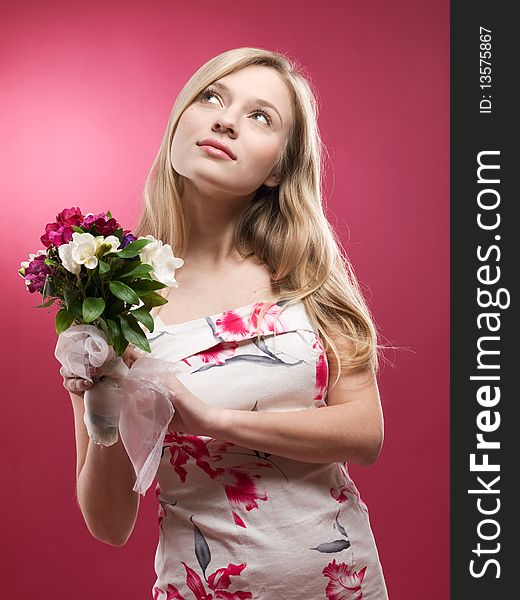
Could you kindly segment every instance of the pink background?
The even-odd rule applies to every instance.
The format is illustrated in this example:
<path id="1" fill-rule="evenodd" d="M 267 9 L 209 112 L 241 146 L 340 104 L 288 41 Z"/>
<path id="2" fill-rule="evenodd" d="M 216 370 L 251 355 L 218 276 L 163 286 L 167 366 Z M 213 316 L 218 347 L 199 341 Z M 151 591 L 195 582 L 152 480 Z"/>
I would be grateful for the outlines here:
<path id="1" fill-rule="evenodd" d="M 150 490 L 143 501 L 134 533 L 125 547 L 114 548 L 92 539 L 74 502 L 75 452 L 72 408 L 53 357 L 56 338 L 52 317 L 34 308 L 40 296 L 28 294 L 16 271 L 21 260 L 41 247 L 39 239 L 44 227 L 64 207 L 79 206 L 87 213 L 110 209 L 127 228 L 135 226 L 143 182 L 161 141 L 172 102 L 190 75 L 210 57 L 235 46 L 260 46 L 289 53 L 305 66 L 320 92 L 320 128 L 332 162 L 327 174 L 328 215 L 345 244 L 386 342 L 409 349 L 386 353 L 395 366 L 384 366 L 379 381 L 385 420 L 385 444 L 379 460 L 371 467 L 349 467 L 369 511 L 391 599 L 408 600 L 449 598 L 449 4 L 448 0 L 355 2 L 351 1 L 282 3 L 265 0 L 259 4 L 232 2 L 51 2 L 3 3 L 0 21 L 1 93 L 0 97 L 2 230 L 3 415 L 1 432 L 3 584 L 5 598 L 151 598 L 154 554 L 158 536 L 155 495 Z"/>

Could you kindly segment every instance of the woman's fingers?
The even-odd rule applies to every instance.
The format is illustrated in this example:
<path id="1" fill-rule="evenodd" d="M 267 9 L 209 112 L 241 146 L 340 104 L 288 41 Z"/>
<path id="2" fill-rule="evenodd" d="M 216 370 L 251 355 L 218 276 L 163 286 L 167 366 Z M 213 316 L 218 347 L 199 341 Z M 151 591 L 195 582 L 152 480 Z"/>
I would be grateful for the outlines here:
<path id="1" fill-rule="evenodd" d="M 147 353 L 141 352 L 130 346 L 127 346 L 122 356 L 122 358 L 126 365 L 130 368 L 135 361 L 140 358 L 147 355 Z"/>
<path id="2" fill-rule="evenodd" d="M 81 393 L 93 387 L 93 383 L 87 380 L 80 378 L 64 377 L 63 385 L 69 392 L 76 393 Z"/>

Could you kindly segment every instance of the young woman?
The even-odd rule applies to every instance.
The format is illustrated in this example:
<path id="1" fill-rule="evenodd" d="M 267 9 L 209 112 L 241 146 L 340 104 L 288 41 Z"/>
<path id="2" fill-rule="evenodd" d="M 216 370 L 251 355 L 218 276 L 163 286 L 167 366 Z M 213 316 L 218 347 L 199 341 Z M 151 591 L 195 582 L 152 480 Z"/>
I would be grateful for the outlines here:
<path id="1" fill-rule="evenodd" d="M 185 264 L 176 272 L 178 287 L 167 290 L 168 303 L 155 310 L 155 330 L 148 335 L 154 357 L 176 363 L 178 373 L 167 380 L 174 395 L 175 414 L 166 437 L 157 477 L 160 537 L 155 559 L 157 578 L 152 590 L 153 600 L 218 598 L 267 600 L 338 599 L 385 600 L 388 596 L 366 506 L 348 473 L 347 462 L 370 465 L 378 458 L 383 440 L 383 418 L 376 380 L 378 357 L 377 333 L 350 264 L 323 213 L 321 186 L 322 146 L 318 130 L 316 100 L 310 84 L 287 57 L 264 49 L 242 47 L 222 53 L 201 67 L 182 89 L 173 108 L 161 147 L 146 182 L 144 207 L 136 234 L 150 234 L 170 245 Z M 90 531 L 97 539 L 120 547 L 130 537 L 138 513 L 139 497 L 132 489 L 136 477 L 121 441 L 107 449 L 90 443 L 83 422 L 83 380 L 64 380 L 71 394 L 76 420 L 78 502 Z M 126 359 L 130 365 L 136 356 L 128 352 Z"/>

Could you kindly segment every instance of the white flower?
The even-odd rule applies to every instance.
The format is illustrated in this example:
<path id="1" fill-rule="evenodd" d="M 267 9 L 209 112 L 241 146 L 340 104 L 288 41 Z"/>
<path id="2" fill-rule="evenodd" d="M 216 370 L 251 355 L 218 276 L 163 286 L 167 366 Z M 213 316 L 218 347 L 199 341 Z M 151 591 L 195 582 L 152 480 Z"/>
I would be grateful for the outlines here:
<path id="1" fill-rule="evenodd" d="M 72 240 L 68 245 L 71 250 L 71 254 L 73 261 L 79 265 L 84 265 L 89 269 L 94 269 L 98 263 L 98 259 L 96 255 L 98 248 L 98 244 L 95 237 L 89 233 L 82 233 L 74 232 L 72 235 Z"/>
<path id="2" fill-rule="evenodd" d="M 175 279 L 175 270 L 183 266 L 184 260 L 174 256 L 172 248 L 169 244 L 163 244 L 162 241 L 156 239 L 150 235 L 145 236 L 141 236 L 137 239 L 147 239 L 152 241 L 144 247 L 139 254 L 142 263 L 149 264 L 155 269 L 151 273 L 152 278 L 170 287 L 178 287 L 178 283 Z"/>
<path id="3" fill-rule="evenodd" d="M 120 245 L 120 241 L 115 235 L 111 235 L 105 238 L 102 236 L 96 236 L 95 241 L 96 239 L 96 248 L 98 252 L 102 245 L 106 246 L 102 254 L 103 255 L 113 252 L 119 252 L 123 249 L 117 247 Z"/>
<path id="4" fill-rule="evenodd" d="M 89 233 L 82 233 L 74 232 L 72 235 L 72 241 L 67 244 L 62 244 L 58 249 L 59 255 L 63 265 L 67 270 L 77 275 L 80 271 L 82 265 L 89 269 L 95 269 L 98 265 L 98 257 L 111 252 L 118 252 L 122 250 L 119 246 L 121 242 L 116 236 L 112 235 L 105 238 L 102 236 L 94 236 Z"/>
<path id="5" fill-rule="evenodd" d="M 71 243 L 63 244 L 58 247 L 58 251 L 60 259 L 64 267 L 70 272 L 76 275 L 78 275 L 80 271 L 81 265 L 73 260 L 72 254 Z"/>

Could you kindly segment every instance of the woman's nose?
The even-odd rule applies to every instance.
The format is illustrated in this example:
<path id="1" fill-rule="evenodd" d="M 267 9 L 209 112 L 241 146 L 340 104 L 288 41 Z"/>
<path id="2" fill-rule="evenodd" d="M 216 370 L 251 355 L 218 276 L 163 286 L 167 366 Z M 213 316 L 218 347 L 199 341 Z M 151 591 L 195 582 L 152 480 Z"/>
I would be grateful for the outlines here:
<path id="1" fill-rule="evenodd" d="M 225 114 L 220 114 L 218 118 L 215 121 L 212 129 L 215 131 L 219 131 L 228 132 L 234 135 L 237 133 L 237 128 L 236 123 L 234 119 L 231 115 Z"/>

